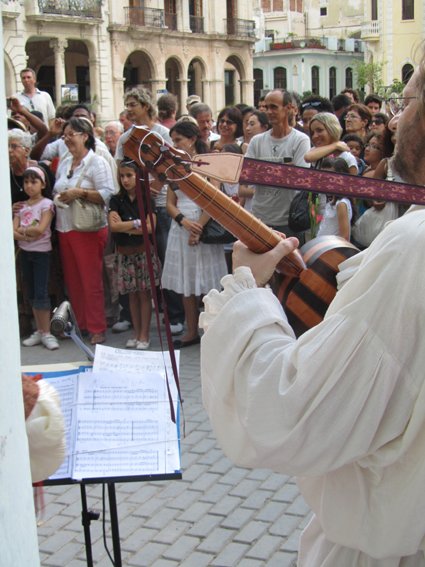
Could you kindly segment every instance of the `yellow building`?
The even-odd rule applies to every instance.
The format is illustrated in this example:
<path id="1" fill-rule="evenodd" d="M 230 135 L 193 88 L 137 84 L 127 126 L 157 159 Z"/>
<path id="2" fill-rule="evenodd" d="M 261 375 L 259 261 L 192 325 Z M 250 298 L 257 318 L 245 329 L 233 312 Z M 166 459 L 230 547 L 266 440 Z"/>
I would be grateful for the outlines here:
<path id="1" fill-rule="evenodd" d="M 365 2 L 365 17 L 361 32 L 361 37 L 367 43 L 366 61 L 382 64 L 382 80 L 384 85 L 391 85 L 394 78 L 405 83 L 410 76 L 417 61 L 416 50 L 425 37 L 425 8 L 422 0 L 369 0 Z"/>

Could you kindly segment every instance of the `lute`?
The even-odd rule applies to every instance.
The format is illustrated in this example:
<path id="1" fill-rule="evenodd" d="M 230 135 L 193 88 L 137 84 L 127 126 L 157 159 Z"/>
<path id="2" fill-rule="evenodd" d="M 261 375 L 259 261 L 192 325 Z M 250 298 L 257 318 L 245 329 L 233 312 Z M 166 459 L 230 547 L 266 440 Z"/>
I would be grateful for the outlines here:
<path id="1" fill-rule="evenodd" d="M 142 167 L 156 175 L 161 182 L 167 183 L 174 189 L 180 189 L 201 208 L 247 246 L 252 252 L 263 253 L 274 248 L 282 237 L 215 187 L 204 177 L 192 171 L 192 162 L 189 155 L 169 145 L 157 134 L 142 126 L 135 126 L 124 144 L 124 154 L 134 160 Z M 278 283 L 276 293 L 284 306 L 290 323 L 298 336 L 321 321 L 336 292 L 336 275 L 338 271 L 338 264 L 346 258 L 358 252 L 356 248 L 344 239 L 337 237 L 313 240 L 306 245 L 307 265 L 298 249 L 283 259 L 278 267 Z"/>

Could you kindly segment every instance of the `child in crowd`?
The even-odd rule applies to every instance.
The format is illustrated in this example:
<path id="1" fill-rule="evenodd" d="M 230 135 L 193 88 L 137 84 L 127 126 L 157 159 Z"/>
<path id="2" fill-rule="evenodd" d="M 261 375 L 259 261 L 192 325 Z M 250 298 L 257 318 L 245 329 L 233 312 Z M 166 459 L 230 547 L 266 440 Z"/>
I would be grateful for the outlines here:
<path id="1" fill-rule="evenodd" d="M 138 170 L 134 162 L 122 161 L 119 168 L 120 189 L 119 193 L 111 198 L 109 206 L 109 224 L 116 246 L 115 270 L 117 279 L 119 293 L 129 295 L 129 302 L 134 331 L 134 338 L 129 339 L 126 344 L 126 348 L 134 348 L 138 350 L 147 350 L 150 345 L 150 326 L 152 313 L 151 286 L 147 258 L 147 247 L 144 241 L 142 223 L 140 217 L 136 195 L 136 177 Z M 153 252 L 153 245 L 150 246 L 155 281 L 154 286 L 159 285 L 160 264 Z M 147 197 L 143 191 L 143 202 L 146 215 L 146 223 L 149 235 L 156 229 L 152 226 L 147 211 Z M 154 206 L 152 201 L 152 211 Z"/>
<path id="2" fill-rule="evenodd" d="M 36 327 L 36 331 L 29 337 L 23 341 L 23 346 L 35 346 L 41 344 L 49 350 L 55 350 L 59 348 L 59 344 L 56 338 L 50 332 L 50 324 L 51 308 L 48 290 L 50 267 L 50 259 L 52 247 L 51 238 L 51 224 L 54 213 L 53 201 L 44 196 L 44 192 L 49 189 L 46 173 L 41 167 L 31 166 L 26 169 L 23 176 L 23 188 L 29 198 L 19 210 L 15 213 L 13 221 L 14 238 L 18 243 L 23 280 L 28 287 L 28 296 L 31 304 Z"/>
<path id="3" fill-rule="evenodd" d="M 362 175 L 365 170 L 367 166 L 363 158 L 365 146 L 364 142 L 361 137 L 355 134 L 346 134 L 341 140 L 346 143 L 349 148 L 352 155 L 356 158 L 358 166 L 358 175 Z"/>
<path id="4" fill-rule="evenodd" d="M 350 242 L 351 232 L 351 223 L 353 216 L 353 211 L 352 204 L 349 198 L 342 197 L 338 197 L 334 195 L 330 195 L 327 199 L 323 219 L 320 224 L 317 236 L 334 235 L 341 236 Z M 349 174 L 348 164 L 343 158 L 323 158 L 321 165 L 321 170 L 329 171 Z"/>

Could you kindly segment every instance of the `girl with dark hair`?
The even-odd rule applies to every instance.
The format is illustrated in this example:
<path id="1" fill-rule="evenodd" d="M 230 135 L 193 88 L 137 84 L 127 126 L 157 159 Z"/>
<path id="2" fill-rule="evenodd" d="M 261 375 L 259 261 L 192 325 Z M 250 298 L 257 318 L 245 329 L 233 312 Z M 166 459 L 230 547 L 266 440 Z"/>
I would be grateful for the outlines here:
<path id="1" fill-rule="evenodd" d="M 182 295 L 186 326 L 186 331 L 182 338 L 174 343 L 176 348 L 181 348 L 199 343 L 200 339 L 198 328 L 200 296 L 206 293 L 213 288 L 220 289 L 220 280 L 227 272 L 223 246 L 218 244 L 203 244 L 200 239 L 203 229 L 210 217 L 180 190 L 167 189 L 167 211 L 173 220 L 169 233 L 162 278 L 163 287 Z M 190 157 L 207 151 L 207 146 L 201 139 L 201 133 L 198 126 L 190 122 L 177 122 L 170 132 L 171 137 L 176 148 L 185 151 Z"/>
<path id="2" fill-rule="evenodd" d="M 212 142 L 211 145 L 211 150 L 216 151 L 221 151 L 224 144 L 235 143 L 239 137 L 243 136 L 243 120 L 241 111 L 235 107 L 225 107 L 219 114 L 217 120 L 217 131 L 220 137 L 219 139 Z"/>
<path id="3" fill-rule="evenodd" d="M 52 244 L 51 239 L 51 224 L 54 213 L 53 202 L 43 195 L 48 186 L 48 179 L 44 170 L 38 166 L 31 166 L 25 170 L 23 177 L 23 186 L 28 199 L 22 207 L 15 213 L 13 222 L 14 238 L 18 243 L 20 250 L 19 259 L 21 263 L 22 274 L 28 289 L 28 295 L 36 325 L 36 331 L 28 338 L 23 341 L 23 346 L 34 346 L 42 344 L 49 350 L 55 350 L 59 348 L 58 340 L 50 332 L 50 322 L 51 308 L 48 290 Z"/>
<path id="4" fill-rule="evenodd" d="M 141 220 L 136 195 L 136 182 L 138 171 L 136 164 L 132 161 L 122 161 L 119 167 L 120 192 L 112 197 L 109 206 L 109 224 L 116 247 L 115 270 L 117 276 L 118 290 L 120 294 L 129 296 L 129 304 L 134 331 L 134 338 L 128 340 L 125 348 L 135 348 L 139 350 L 147 350 L 150 345 L 149 336 L 152 311 L 151 288 L 146 251 Z M 159 285 L 160 265 L 151 247 L 151 256 L 155 279 L 155 285 Z M 156 228 L 150 224 L 150 219 L 147 214 L 145 219 L 149 235 Z M 148 205 L 145 192 L 142 192 L 145 213 L 148 209 Z M 154 210 L 154 204 L 153 199 L 150 207 Z M 157 218 L 154 214 L 154 223 Z"/>
<path id="5" fill-rule="evenodd" d="M 106 210 L 104 216 L 104 226 L 97 230 L 89 231 L 79 231 L 73 223 L 71 205 L 76 199 L 96 204 L 105 209 L 114 191 L 114 181 L 110 166 L 104 158 L 94 153 L 95 141 L 92 124 L 88 119 L 74 117 L 64 124 L 62 137 L 71 155 L 60 162 L 57 172 L 57 178 L 54 188 L 54 201 L 57 206 L 56 228 L 59 236 L 59 245 L 66 289 L 80 329 L 91 333 L 91 345 L 105 342 L 106 321 L 104 307 L 104 294 L 102 274 L 103 252 L 106 244 L 108 232 Z"/>

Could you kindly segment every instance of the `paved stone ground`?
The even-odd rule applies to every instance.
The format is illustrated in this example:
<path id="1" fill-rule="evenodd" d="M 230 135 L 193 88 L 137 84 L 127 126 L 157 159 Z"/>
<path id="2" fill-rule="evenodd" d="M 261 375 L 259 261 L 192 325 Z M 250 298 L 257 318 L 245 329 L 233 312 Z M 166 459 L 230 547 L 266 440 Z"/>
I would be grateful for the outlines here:
<path id="1" fill-rule="evenodd" d="M 131 482 L 116 485 L 122 558 L 123 565 L 133 567 L 173 567 L 234 566 L 249 567 L 272 566 L 287 567 L 295 564 L 299 536 L 309 517 L 310 513 L 292 478 L 266 470 L 252 470 L 234 466 L 223 454 L 218 446 L 202 404 L 199 374 L 199 345 L 181 351 L 180 378 L 183 395 L 186 437 L 181 441 L 183 480 L 154 482 Z M 81 523 L 81 506 L 79 486 L 56 486 L 45 488 L 46 506 L 44 520 L 38 529 L 41 564 L 47 567 L 82 567 L 86 565 L 83 529 Z M 22 348 L 22 364 L 27 365 L 84 360 L 84 355 L 70 340 L 62 341 L 60 351 L 49 352 L 42 347 Z M 105 567 L 112 565 L 104 547 L 101 520 L 92 522 L 91 531 L 94 566 Z M 102 485 L 93 485 L 87 489 L 89 508 L 102 512 Z M 130 332 L 114 335 L 108 331 L 107 342 L 109 346 L 123 347 Z M 112 554 L 112 543 L 109 537 L 109 516 L 107 510 L 106 519 L 107 543 Z M 158 338 L 154 337 L 151 347 L 158 348 Z"/>

